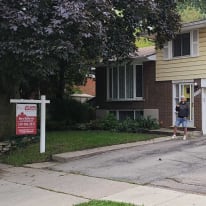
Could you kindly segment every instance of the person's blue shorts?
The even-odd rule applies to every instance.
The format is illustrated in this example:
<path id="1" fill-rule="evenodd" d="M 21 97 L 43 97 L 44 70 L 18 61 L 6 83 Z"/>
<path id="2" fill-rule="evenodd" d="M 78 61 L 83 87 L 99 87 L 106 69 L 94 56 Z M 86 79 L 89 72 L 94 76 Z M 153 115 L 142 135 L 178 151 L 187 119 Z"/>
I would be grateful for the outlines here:
<path id="1" fill-rule="evenodd" d="M 176 121 L 175 126 L 178 127 L 182 124 L 182 127 L 186 128 L 187 126 L 187 119 L 185 118 L 177 117 Z"/>

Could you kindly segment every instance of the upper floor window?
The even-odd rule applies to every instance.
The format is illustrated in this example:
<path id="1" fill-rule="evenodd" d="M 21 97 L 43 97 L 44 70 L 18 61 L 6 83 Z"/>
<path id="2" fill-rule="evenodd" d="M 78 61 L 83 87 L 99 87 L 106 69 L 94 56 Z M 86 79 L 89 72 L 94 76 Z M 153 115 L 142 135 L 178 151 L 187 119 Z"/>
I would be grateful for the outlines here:
<path id="1" fill-rule="evenodd" d="M 198 30 L 192 30 L 194 31 L 187 32 L 180 34 L 177 35 L 176 38 L 169 42 L 165 43 L 163 51 L 163 55 L 164 59 L 168 59 L 179 58 L 189 56 L 197 56 L 198 54 Z"/>
<path id="2" fill-rule="evenodd" d="M 182 56 L 190 55 L 190 33 L 183 33 L 185 34 L 180 34 L 176 36 L 176 37 L 172 42 L 173 57 L 177 57 Z"/>
<path id="3" fill-rule="evenodd" d="M 142 100 L 143 92 L 143 70 L 142 65 L 138 65 L 126 64 L 125 65 L 121 65 L 112 67 L 113 68 L 108 68 L 107 73 L 107 99 L 110 100 Z"/>

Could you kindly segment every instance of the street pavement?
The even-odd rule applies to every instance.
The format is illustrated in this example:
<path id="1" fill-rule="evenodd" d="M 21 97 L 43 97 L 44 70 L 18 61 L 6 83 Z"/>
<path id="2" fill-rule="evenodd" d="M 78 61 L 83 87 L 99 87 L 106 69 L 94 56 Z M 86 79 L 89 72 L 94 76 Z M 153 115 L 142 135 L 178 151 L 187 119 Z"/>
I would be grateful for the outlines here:
<path id="1" fill-rule="evenodd" d="M 188 192 L 206 194 L 206 177 L 205 173 L 206 169 L 206 137 L 200 137 L 195 139 L 191 139 L 184 141 L 181 139 L 165 141 L 139 145 L 128 148 L 112 151 L 73 161 L 51 167 L 54 170 L 68 172 L 109 179 L 144 185 L 149 185 L 173 189 Z"/>
<path id="2" fill-rule="evenodd" d="M 180 139 L 174 140 L 165 137 L 153 141 L 149 141 L 135 144 L 101 148 L 93 152 L 89 150 L 79 152 L 80 159 L 78 159 L 77 153 L 69 153 L 59 156 L 65 158 L 60 162 L 50 162 L 33 164 L 22 167 L 14 167 L 0 163 L 0 205 L 5 206 L 31 206 L 35 205 L 44 206 L 66 206 L 73 205 L 93 199 L 108 200 L 133 203 L 136 205 L 153 206 L 206 206 L 206 179 L 205 175 L 206 167 L 205 157 L 206 145 L 206 138 L 204 137 L 184 141 Z"/>

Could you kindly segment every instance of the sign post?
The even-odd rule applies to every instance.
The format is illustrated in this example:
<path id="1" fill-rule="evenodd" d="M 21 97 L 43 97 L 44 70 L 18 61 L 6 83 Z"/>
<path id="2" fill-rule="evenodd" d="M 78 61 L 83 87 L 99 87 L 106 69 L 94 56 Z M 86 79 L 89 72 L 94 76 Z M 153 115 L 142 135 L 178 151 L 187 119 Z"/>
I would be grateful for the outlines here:
<path id="1" fill-rule="evenodd" d="M 41 112 L 40 127 L 40 153 L 44 153 L 45 151 L 45 138 L 46 122 L 46 97 L 42 95 L 41 98 Z"/>
<path id="2" fill-rule="evenodd" d="M 27 107 L 22 106 L 25 110 L 26 111 L 27 109 L 30 110 L 34 109 L 35 106 L 31 104 L 41 104 L 41 109 L 40 126 L 40 153 L 44 153 L 45 151 L 45 137 L 46 113 L 46 104 L 51 102 L 49 101 L 51 100 L 46 100 L 46 96 L 42 94 L 41 99 L 42 100 L 36 100 L 14 99 L 10 99 L 10 103 L 25 104 L 30 104 L 30 106 L 27 105 Z M 27 113 L 26 115 L 24 112 L 21 112 L 19 118 L 17 117 L 18 119 L 22 121 L 23 122 L 19 122 L 21 126 L 26 127 L 24 126 L 32 125 L 33 127 L 34 122 L 26 122 L 31 120 L 34 118 L 30 118 Z M 32 131 L 29 129 L 23 130 L 25 129 L 24 127 L 22 131 L 21 129 L 21 134 L 31 134 Z M 26 132 L 27 130 L 27 133 L 23 133 Z M 18 126 L 18 121 L 17 124 Z M 32 124 L 29 124 L 30 123 Z"/>

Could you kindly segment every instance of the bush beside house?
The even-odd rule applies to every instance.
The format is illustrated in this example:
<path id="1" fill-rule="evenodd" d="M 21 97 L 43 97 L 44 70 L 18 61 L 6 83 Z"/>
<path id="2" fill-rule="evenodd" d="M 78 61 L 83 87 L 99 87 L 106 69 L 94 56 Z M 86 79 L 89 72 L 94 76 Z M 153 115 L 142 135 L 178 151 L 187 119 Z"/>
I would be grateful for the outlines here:
<path id="1" fill-rule="evenodd" d="M 47 129 L 52 130 L 57 130 L 68 129 L 72 127 L 76 124 L 79 123 L 85 123 L 95 119 L 95 110 L 89 105 L 85 103 L 81 103 L 75 100 L 67 98 L 63 98 L 65 99 L 61 99 L 51 100 L 51 104 L 48 106 L 47 117 L 48 115 L 47 122 Z"/>

